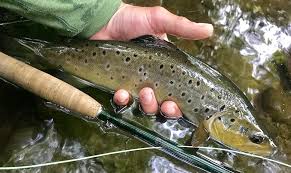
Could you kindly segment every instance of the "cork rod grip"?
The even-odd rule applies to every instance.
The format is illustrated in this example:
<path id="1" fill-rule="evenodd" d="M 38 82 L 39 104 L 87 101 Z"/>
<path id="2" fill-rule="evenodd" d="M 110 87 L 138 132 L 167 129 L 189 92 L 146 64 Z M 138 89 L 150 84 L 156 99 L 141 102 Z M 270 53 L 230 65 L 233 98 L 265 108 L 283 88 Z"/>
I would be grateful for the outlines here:
<path id="1" fill-rule="evenodd" d="M 12 82 L 37 95 L 47 100 L 62 106 L 74 112 L 80 113 L 81 115 L 90 117 L 94 118 L 100 113 L 102 108 L 100 104 L 94 99 L 88 95 L 74 87 L 48 74 L 26 64 L 7 55 L 0 52 L 0 76 L 5 79 Z"/>

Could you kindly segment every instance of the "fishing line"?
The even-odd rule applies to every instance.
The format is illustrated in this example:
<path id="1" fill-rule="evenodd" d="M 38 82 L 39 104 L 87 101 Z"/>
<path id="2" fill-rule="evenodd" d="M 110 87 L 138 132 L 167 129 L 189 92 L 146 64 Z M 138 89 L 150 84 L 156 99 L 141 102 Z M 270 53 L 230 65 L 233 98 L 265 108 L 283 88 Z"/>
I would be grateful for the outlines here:
<path id="1" fill-rule="evenodd" d="M 37 168 L 41 167 L 54 165 L 68 163 L 96 158 L 106 156 L 112 155 L 125 153 L 137 151 L 151 150 L 156 149 L 161 149 L 161 147 L 142 147 L 144 148 L 139 148 L 123 150 L 112 152 L 100 154 L 84 157 L 74 159 L 70 159 L 61 161 L 50 162 L 46 163 L 31 165 L 22 166 L 8 167 L 0 167 L 0 170 L 11 170 L 24 169 Z M 230 152 L 238 154 L 256 158 L 269 161 L 284 166 L 291 168 L 291 165 L 288 164 L 283 162 L 267 158 L 257 155 L 229 149 L 222 148 L 204 147 L 181 146 L 180 146 L 177 147 L 186 148 L 191 148 L 196 149 L 194 148 L 209 150 L 213 150 Z"/>
<path id="2" fill-rule="evenodd" d="M 26 20 L 19 20 L 15 21 L 7 22 L 0 23 L 0 26 L 8 25 L 13 24 L 22 23 L 32 21 L 28 19 L 24 19 Z"/>

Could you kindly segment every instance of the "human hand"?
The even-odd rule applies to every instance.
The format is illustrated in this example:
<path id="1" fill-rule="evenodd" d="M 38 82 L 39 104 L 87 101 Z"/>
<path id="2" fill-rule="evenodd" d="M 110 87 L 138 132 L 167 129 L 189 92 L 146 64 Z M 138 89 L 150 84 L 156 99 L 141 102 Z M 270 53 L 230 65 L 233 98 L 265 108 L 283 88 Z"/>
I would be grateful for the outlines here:
<path id="1" fill-rule="evenodd" d="M 100 31 L 93 35 L 90 39 L 117 40 L 127 40 L 144 35 L 154 35 L 162 39 L 167 39 L 167 34 L 173 35 L 181 38 L 194 40 L 207 38 L 211 36 L 213 32 L 213 26 L 210 24 L 198 23 L 192 22 L 184 17 L 174 15 L 162 7 L 142 7 L 134 6 L 122 3 L 119 9 L 113 16 L 106 26 L 103 27 Z M 139 97 L 141 106 L 144 112 L 150 114 L 155 114 L 159 108 L 158 103 L 155 97 L 154 92 L 151 88 L 145 87 L 139 93 Z M 182 113 L 177 104 L 172 101 L 164 101 L 161 106 L 161 112 L 168 117 L 174 118 L 182 116 Z M 116 104 L 122 106 L 128 104 L 130 96 L 128 92 L 121 89 L 116 92 L 113 99 Z"/>

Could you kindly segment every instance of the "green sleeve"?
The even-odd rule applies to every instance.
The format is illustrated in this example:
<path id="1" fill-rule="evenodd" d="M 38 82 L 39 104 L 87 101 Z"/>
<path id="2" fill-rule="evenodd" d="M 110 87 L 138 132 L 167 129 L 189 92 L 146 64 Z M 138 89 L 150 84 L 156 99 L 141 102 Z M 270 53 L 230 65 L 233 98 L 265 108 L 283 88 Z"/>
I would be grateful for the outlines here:
<path id="1" fill-rule="evenodd" d="M 87 38 L 91 36 L 95 33 L 99 31 L 110 19 L 117 10 L 121 4 L 121 0 L 16 0 L 0 0 L 0 6 L 11 10 L 27 18 L 32 20 L 54 28 L 59 32 L 64 35 L 69 36 L 78 36 Z"/>

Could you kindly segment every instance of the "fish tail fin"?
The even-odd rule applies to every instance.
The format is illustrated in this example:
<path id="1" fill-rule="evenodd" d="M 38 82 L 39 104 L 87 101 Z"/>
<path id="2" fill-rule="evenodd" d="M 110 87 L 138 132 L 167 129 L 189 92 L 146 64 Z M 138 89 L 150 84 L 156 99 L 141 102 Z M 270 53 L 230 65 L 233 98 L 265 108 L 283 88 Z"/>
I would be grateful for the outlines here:
<path id="1" fill-rule="evenodd" d="M 41 52 L 41 48 L 42 48 L 49 43 L 41 40 L 25 38 L 19 38 L 8 36 L 9 35 L 0 34 L 0 51 L 9 55 L 20 59 L 21 60 L 26 61 L 30 63 L 42 61 L 43 60 Z"/>

